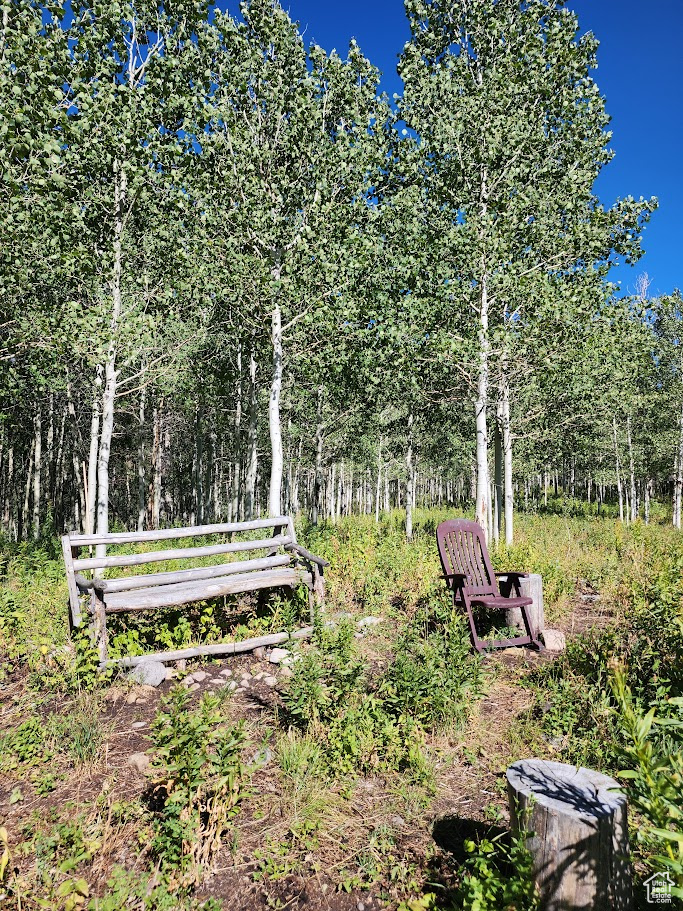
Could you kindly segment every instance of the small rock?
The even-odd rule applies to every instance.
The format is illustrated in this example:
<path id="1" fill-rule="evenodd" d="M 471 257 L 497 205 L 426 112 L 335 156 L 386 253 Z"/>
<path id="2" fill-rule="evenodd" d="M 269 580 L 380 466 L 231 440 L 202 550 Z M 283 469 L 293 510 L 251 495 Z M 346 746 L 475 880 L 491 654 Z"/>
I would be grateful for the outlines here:
<path id="1" fill-rule="evenodd" d="M 275 687 L 277 683 L 277 677 L 270 675 L 264 677 L 263 681 L 267 686 L 271 687 Z"/>
<path id="2" fill-rule="evenodd" d="M 256 674 L 255 674 L 253 678 L 254 680 L 259 681 L 263 679 L 263 678 L 267 676 L 264 672 L 260 672 Z"/>
<path id="3" fill-rule="evenodd" d="M 246 689 L 243 687 L 238 687 L 236 691 L 235 691 L 237 695 L 240 695 L 246 693 Z"/>
<path id="4" fill-rule="evenodd" d="M 561 652 L 565 650 L 566 646 L 566 637 L 560 630 L 544 629 L 540 635 L 547 650 L 553 652 Z"/>
<path id="5" fill-rule="evenodd" d="M 150 660 L 142 662 L 133 668 L 128 675 L 129 679 L 139 684 L 154 687 L 159 686 L 166 678 L 166 668 L 164 664 L 157 661 Z"/>
<path id="6" fill-rule="evenodd" d="M 280 676 L 283 678 L 291 678 L 294 676 L 293 672 L 289 667 L 285 666 L 281 666 L 280 671 Z"/>
<path id="7" fill-rule="evenodd" d="M 229 691 L 233 692 L 238 688 L 238 684 L 234 681 L 231 681 L 227 683 L 226 687 Z"/>
<path id="8" fill-rule="evenodd" d="M 233 673 L 232 670 L 228 669 L 224 669 L 220 671 L 220 675 L 227 678 L 232 677 Z"/>
<path id="9" fill-rule="evenodd" d="M 365 906 L 363 902 L 362 901 L 358 901 L 356 906 L 357 910 L 358 911 L 365 911 Z"/>
<path id="10" fill-rule="evenodd" d="M 583 594 L 579 597 L 581 602 L 590 604 L 598 602 L 600 599 L 600 594 Z"/>
<path id="11" fill-rule="evenodd" d="M 167 667 L 166 670 L 166 679 L 172 679 L 178 676 L 178 672 L 175 668 Z"/>
<path id="12" fill-rule="evenodd" d="M 264 749 L 259 750 L 252 756 L 251 760 L 252 764 L 256 764 L 262 766 L 268 764 L 272 759 L 272 752 L 269 747 Z"/>
<path id="13" fill-rule="evenodd" d="M 131 728 L 134 729 L 139 729 L 143 728 L 147 726 L 147 722 L 143 721 L 140 721 L 132 723 Z"/>
<path id="14" fill-rule="evenodd" d="M 369 616 L 360 620 L 357 625 L 359 628 L 368 627 L 374 626 L 382 623 L 383 619 L 377 617 Z"/>
<path id="15" fill-rule="evenodd" d="M 175 668 L 179 671 L 185 671 L 187 666 L 187 662 L 186 659 L 179 659 L 179 660 L 175 662 Z"/>
<path id="16" fill-rule="evenodd" d="M 364 637 L 364 633 L 362 632 L 358 632 L 354 633 L 354 638 L 359 639 L 365 638 Z"/>
<path id="17" fill-rule="evenodd" d="M 279 664 L 283 662 L 283 660 L 290 657 L 290 653 L 287 649 L 279 648 L 273 648 L 270 654 L 269 659 L 270 663 Z"/>
<path id="18" fill-rule="evenodd" d="M 199 683 L 193 682 L 189 687 L 189 692 L 194 692 L 200 689 L 200 685 Z"/>
<path id="19" fill-rule="evenodd" d="M 262 661 L 265 657 L 265 648 L 260 646 L 253 649 L 253 656 Z"/>
<path id="20" fill-rule="evenodd" d="M 223 686 L 225 684 L 225 680 L 223 678 L 219 677 L 217 678 L 213 678 L 209 681 L 211 685 Z"/>
<path id="21" fill-rule="evenodd" d="M 190 675 L 194 682 L 201 683 L 209 676 L 208 673 L 200 670 L 201 671 L 196 671 L 191 675 Z"/>
<path id="22" fill-rule="evenodd" d="M 215 695 L 215 691 L 213 690 L 207 690 L 206 693 L 206 695 L 210 696 L 214 696 Z"/>
<path id="23" fill-rule="evenodd" d="M 150 761 L 149 757 L 144 752 L 138 752 L 131 754 L 127 761 L 127 765 L 135 768 L 138 772 L 142 773 L 149 767 Z"/>
<path id="24" fill-rule="evenodd" d="M 401 828 L 405 826 L 405 820 L 399 815 L 395 815 L 390 818 L 391 825 L 397 828 Z"/>

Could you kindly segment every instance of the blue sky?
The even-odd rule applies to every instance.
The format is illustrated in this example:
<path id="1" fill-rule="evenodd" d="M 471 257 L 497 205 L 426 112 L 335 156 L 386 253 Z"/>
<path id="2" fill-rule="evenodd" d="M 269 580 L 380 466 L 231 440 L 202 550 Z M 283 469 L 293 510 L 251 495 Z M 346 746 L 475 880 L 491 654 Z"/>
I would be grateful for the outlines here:
<path id="1" fill-rule="evenodd" d="M 612 117 L 612 147 L 616 156 L 600 176 L 595 190 L 607 207 L 620 197 L 658 196 L 659 208 L 644 232 L 644 255 L 635 267 L 621 266 L 612 271 L 611 279 L 620 281 L 623 292 L 632 292 L 637 275 L 646 271 L 652 281 L 650 295 L 668 293 L 683 286 L 683 179 L 683 56 L 680 46 L 683 35 L 683 0 L 568 0 L 567 6 L 578 14 L 581 32 L 592 31 L 600 41 L 596 81 L 607 102 L 607 111 Z M 364 52 L 383 73 L 382 89 L 390 95 L 401 92 L 401 83 L 395 70 L 398 53 L 410 35 L 401 0 L 281 0 L 293 19 L 299 21 L 307 41 L 315 41 L 329 51 L 333 46 L 344 55 L 351 37 L 355 37 Z"/>

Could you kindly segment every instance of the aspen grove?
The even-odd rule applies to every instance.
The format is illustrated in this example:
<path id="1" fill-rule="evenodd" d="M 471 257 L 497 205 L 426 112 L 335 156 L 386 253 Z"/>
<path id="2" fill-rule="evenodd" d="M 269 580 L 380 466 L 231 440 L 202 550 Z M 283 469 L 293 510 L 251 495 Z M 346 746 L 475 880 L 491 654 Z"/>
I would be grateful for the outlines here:
<path id="1" fill-rule="evenodd" d="M 607 209 L 594 194 L 595 179 L 612 158 L 605 101 L 592 77 L 598 44 L 560 0 L 406 0 L 411 36 L 399 59 L 404 92 L 394 103 L 379 93 L 379 73 L 354 41 L 344 57 L 310 44 L 277 0 L 248 0 L 231 13 L 195 0 L 174 3 L 6 0 L 0 24 L 0 528 L 12 542 L 73 529 L 100 533 L 305 512 L 313 522 L 403 508 L 410 538 L 414 505 L 472 505 L 491 539 L 513 542 L 513 509 L 571 509 L 578 500 L 630 522 L 666 507 L 680 529 L 683 509 L 683 304 L 679 294 L 654 299 L 642 275 L 636 293 L 624 297 L 607 277 L 611 264 L 639 260 L 642 231 L 657 202 L 625 196 Z"/>

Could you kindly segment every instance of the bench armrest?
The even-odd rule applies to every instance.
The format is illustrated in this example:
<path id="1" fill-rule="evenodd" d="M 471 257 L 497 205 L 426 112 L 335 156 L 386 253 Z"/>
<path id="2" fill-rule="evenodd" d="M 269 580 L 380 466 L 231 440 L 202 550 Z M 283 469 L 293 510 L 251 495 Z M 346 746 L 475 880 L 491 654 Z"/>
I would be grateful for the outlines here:
<path id="1" fill-rule="evenodd" d="M 107 585 L 105 580 L 97 578 L 89 580 L 80 574 L 76 573 L 75 576 L 75 580 L 78 587 L 81 592 L 88 592 L 92 590 L 99 592 L 105 592 L 107 589 Z"/>
<path id="2" fill-rule="evenodd" d="M 316 564 L 321 567 L 329 566 L 330 565 L 329 561 L 324 560 L 324 559 L 313 554 L 305 548 L 298 544 L 294 543 L 285 546 L 285 549 L 294 552 L 305 560 Z"/>
<path id="3" fill-rule="evenodd" d="M 494 573 L 496 577 L 513 577 L 518 579 L 527 578 L 530 574 L 526 572 L 508 571 L 499 571 Z"/>

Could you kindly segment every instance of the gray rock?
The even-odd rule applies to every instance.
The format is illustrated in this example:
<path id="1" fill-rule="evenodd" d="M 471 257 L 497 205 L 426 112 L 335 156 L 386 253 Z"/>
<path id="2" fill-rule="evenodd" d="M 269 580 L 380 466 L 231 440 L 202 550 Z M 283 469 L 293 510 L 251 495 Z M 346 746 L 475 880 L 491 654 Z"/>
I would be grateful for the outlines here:
<path id="1" fill-rule="evenodd" d="M 289 667 L 285 666 L 281 666 L 279 674 L 283 678 L 291 678 L 294 676 L 293 672 Z"/>
<path id="2" fill-rule="evenodd" d="M 271 675 L 264 677 L 263 681 L 267 686 L 271 687 L 275 687 L 277 683 L 277 678 Z"/>
<path id="3" fill-rule="evenodd" d="M 287 649 L 279 648 L 273 648 L 270 654 L 269 659 L 270 663 L 277 664 L 282 663 L 285 659 L 290 657 L 290 653 Z"/>
<path id="4" fill-rule="evenodd" d="M 188 679 L 191 678 L 194 682 L 201 683 L 210 675 L 206 672 L 199 670 L 192 673 Z"/>
<path id="5" fill-rule="evenodd" d="M 175 662 L 175 666 L 178 671 L 185 671 L 187 666 L 187 662 L 186 659 L 179 659 L 179 660 Z"/>
<path id="6" fill-rule="evenodd" d="M 546 629 L 541 632 L 541 636 L 543 643 L 548 651 L 555 652 L 561 652 L 565 650 L 566 646 L 566 637 L 561 631 L 552 629 Z"/>
<path id="7" fill-rule="evenodd" d="M 130 755 L 127 761 L 127 765 L 137 770 L 138 772 L 142 773 L 150 766 L 150 759 L 144 752 L 137 752 Z"/>
<path id="8" fill-rule="evenodd" d="M 383 623 L 383 618 L 380 618 L 372 616 L 368 616 L 360 620 L 357 625 L 359 628 L 370 627 Z"/>
<path id="9" fill-rule="evenodd" d="M 189 691 L 191 692 L 195 692 L 200 689 L 200 684 L 196 682 L 192 682 L 189 687 Z"/>
<path id="10" fill-rule="evenodd" d="M 147 722 L 143 721 L 140 721 L 132 723 L 131 728 L 134 729 L 139 729 L 143 728 L 147 726 Z"/>
<path id="11" fill-rule="evenodd" d="M 253 656 L 262 661 L 265 657 L 265 648 L 260 646 L 253 649 Z"/>
<path id="12" fill-rule="evenodd" d="M 134 667 L 128 675 L 131 680 L 138 684 L 154 687 L 157 687 L 166 680 L 166 668 L 164 664 L 157 661 L 149 660 L 141 663 Z"/>
<path id="13" fill-rule="evenodd" d="M 267 765 L 272 759 L 272 751 L 267 747 L 264 749 L 259 750 L 252 756 L 251 760 L 252 764 L 263 766 Z"/>
<path id="14" fill-rule="evenodd" d="M 225 680 L 223 678 L 219 677 L 217 678 L 211 678 L 209 682 L 210 682 L 211 685 L 223 686 L 225 684 Z"/>
<path id="15" fill-rule="evenodd" d="M 226 668 L 220 671 L 220 675 L 228 678 L 233 676 L 233 674 L 232 670 Z"/>

